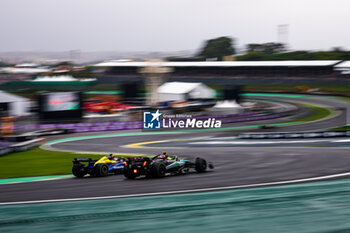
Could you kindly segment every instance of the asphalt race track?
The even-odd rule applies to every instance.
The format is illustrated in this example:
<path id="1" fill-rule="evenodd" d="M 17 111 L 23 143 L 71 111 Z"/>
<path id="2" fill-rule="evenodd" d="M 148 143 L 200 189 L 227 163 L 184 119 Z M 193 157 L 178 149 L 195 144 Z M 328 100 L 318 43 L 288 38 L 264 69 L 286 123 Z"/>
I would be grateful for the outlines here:
<path id="1" fill-rule="evenodd" d="M 50 145 L 50 149 L 76 151 L 151 154 L 158 154 L 165 149 L 170 154 L 174 154 L 192 159 L 198 156 L 203 157 L 214 164 L 215 169 L 202 174 L 193 173 L 186 175 L 168 177 L 161 179 L 150 179 L 142 178 L 134 180 L 128 180 L 121 175 L 98 178 L 93 177 L 77 178 L 70 178 L 47 181 L 0 185 L 0 203 L 85 198 L 146 194 L 218 188 L 231 188 L 235 186 L 250 185 L 306 179 L 317 177 L 330 178 L 331 175 L 350 172 L 350 159 L 349 152 L 350 138 L 325 139 L 311 140 L 294 139 L 283 141 L 266 140 L 264 145 L 261 140 L 239 140 L 232 138 L 233 131 L 196 132 L 151 134 L 144 134 L 133 131 L 117 132 L 121 134 L 129 133 L 129 136 L 118 136 L 99 138 L 84 139 L 62 142 Z M 344 110 L 333 117 L 325 120 L 303 125 L 281 127 L 276 130 L 285 132 L 292 131 L 322 129 L 334 127 L 343 124 L 347 116 Z M 346 103 L 326 98 L 308 97 L 302 101 L 338 108 L 347 107 Z M 76 134 L 69 137 L 76 137 L 81 135 Z M 294 98 L 285 99 L 293 102 Z M 143 142 L 152 142 L 147 145 Z M 340 140 L 338 143 L 333 140 Z"/>

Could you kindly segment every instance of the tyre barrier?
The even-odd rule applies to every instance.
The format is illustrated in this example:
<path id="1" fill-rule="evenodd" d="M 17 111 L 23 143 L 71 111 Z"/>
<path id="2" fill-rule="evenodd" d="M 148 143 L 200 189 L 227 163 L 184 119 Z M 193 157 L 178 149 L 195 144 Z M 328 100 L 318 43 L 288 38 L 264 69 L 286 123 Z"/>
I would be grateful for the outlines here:
<path id="1" fill-rule="evenodd" d="M 43 143 L 46 139 L 42 138 L 37 138 L 28 141 L 17 143 L 10 146 L 13 150 L 13 152 L 19 152 L 28 150 L 39 145 Z"/>
<path id="2" fill-rule="evenodd" d="M 70 133 L 70 129 L 50 129 L 46 130 L 41 130 L 30 132 L 25 133 L 17 135 L 6 136 L 2 137 L 2 141 L 3 140 L 6 142 L 23 142 L 27 141 L 40 137 L 44 136 L 57 135 L 66 134 Z"/>
<path id="3" fill-rule="evenodd" d="M 13 149 L 10 147 L 2 147 L 4 148 L 0 148 L 0 156 L 8 154 L 13 152 Z"/>
<path id="4" fill-rule="evenodd" d="M 31 140 L 37 137 L 38 136 L 32 135 L 28 135 L 22 134 L 20 135 L 14 135 L 8 136 L 4 136 L 2 139 L 7 142 L 22 142 L 26 141 Z"/>
<path id="5" fill-rule="evenodd" d="M 28 150 L 32 148 L 40 145 L 46 141 L 46 139 L 44 138 L 38 138 L 34 139 L 22 142 L 12 144 L 5 147 L 1 147 L 0 150 L 0 156 L 16 152 L 20 152 Z"/>
<path id="6" fill-rule="evenodd" d="M 32 135 L 38 137 L 44 136 L 57 135 L 66 134 L 70 133 L 70 129 L 63 129 L 57 128 L 59 129 L 45 129 L 32 132 L 26 133 L 24 134 L 27 135 Z"/>
<path id="7" fill-rule="evenodd" d="M 45 142 L 46 140 L 45 138 L 41 138 L 39 137 L 53 135 L 66 134 L 70 133 L 70 129 L 51 129 L 49 130 L 42 130 L 31 132 L 26 133 L 18 135 L 14 135 L 1 137 L 0 144 L 0 156 L 15 152 L 25 151 L 37 146 Z"/>

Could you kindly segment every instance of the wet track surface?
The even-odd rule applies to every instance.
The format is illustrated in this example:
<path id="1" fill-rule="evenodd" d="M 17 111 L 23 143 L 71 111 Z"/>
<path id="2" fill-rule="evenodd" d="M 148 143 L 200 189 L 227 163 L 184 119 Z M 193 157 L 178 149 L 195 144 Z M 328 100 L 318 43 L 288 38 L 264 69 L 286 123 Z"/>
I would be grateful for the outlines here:
<path id="1" fill-rule="evenodd" d="M 212 148 L 205 151 L 202 149 L 193 149 L 185 150 L 183 153 L 187 155 L 199 155 L 213 162 L 215 166 L 214 170 L 202 174 L 194 173 L 186 175 L 168 177 L 161 179 L 147 179 L 127 180 L 121 175 L 98 178 L 88 177 L 82 179 L 74 178 L 50 181 L 16 184 L 1 185 L 0 202 L 60 199 L 107 196 L 150 193 L 163 192 L 209 188 L 240 185 L 264 183 L 315 177 L 348 172 L 350 165 L 350 157 L 347 149 L 317 148 L 238 148 L 231 149 L 227 148 L 218 150 Z"/>
<path id="2" fill-rule="evenodd" d="M 190 140 L 202 138 L 198 142 L 203 142 L 203 138 L 210 138 L 210 141 L 223 141 L 222 137 L 230 137 L 236 133 L 230 131 L 218 131 L 214 132 L 195 132 L 164 134 L 109 137 L 63 142 L 50 146 L 59 150 L 103 152 L 152 154 L 157 154 L 164 150 L 156 147 L 170 147 L 167 151 L 171 154 L 175 154 L 192 159 L 199 156 L 213 162 L 215 169 L 202 174 L 194 173 L 186 175 L 168 177 L 161 179 L 148 179 L 142 178 L 134 180 L 128 180 L 121 175 L 98 178 L 88 177 L 80 179 L 76 178 L 38 182 L 0 185 L 0 202 L 10 202 L 61 199 L 98 197 L 152 193 L 223 187 L 242 185 L 266 183 L 317 177 L 350 172 L 350 161 L 349 150 L 346 148 L 350 143 L 345 141 L 336 148 L 327 147 L 323 148 L 308 146 L 320 146 L 310 143 L 300 143 L 276 145 L 281 147 L 272 147 L 268 145 L 263 147 L 258 143 L 239 145 L 223 144 L 219 147 L 207 144 L 189 144 Z M 323 121 L 315 122 L 307 125 L 289 126 L 271 130 L 275 131 L 293 131 L 323 129 L 341 125 L 346 121 L 346 113 L 342 111 L 333 118 Z M 336 102 L 331 99 L 320 99 L 311 97 L 306 100 L 311 103 L 327 105 L 336 108 L 347 106 L 343 103 Z M 140 147 L 132 148 L 124 147 L 129 144 L 153 141 L 163 141 L 166 140 L 177 140 L 173 142 L 165 142 L 164 145 L 154 144 L 155 148 Z M 324 146 L 333 146 L 329 140 L 326 144 L 318 142 Z M 288 101 L 294 100 L 288 97 Z M 97 156 L 85 156 L 89 157 L 99 157 Z"/>
<path id="3" fill-rule="evenodd" d="M 257 139 L 259 140 L 250 139 L 246 140 L 242 139 L 237 139 L 230 137 L 223 137 L 219 138 L 205 138 L 185 140 L 171 140 L 160 142 L 146 142 L 141 145 L 146 147 L 159 148 L 188 148 L 192 147 L 199 148 L 207 147 L 208 148 L 212 147 L 217 148 L 242 147 L 341 147 L 348 147 L 350 144 L 350 138 L 346 137 L 322 138 L 311 138 L 303 139 L 305 138 L 283 139 Z"/>

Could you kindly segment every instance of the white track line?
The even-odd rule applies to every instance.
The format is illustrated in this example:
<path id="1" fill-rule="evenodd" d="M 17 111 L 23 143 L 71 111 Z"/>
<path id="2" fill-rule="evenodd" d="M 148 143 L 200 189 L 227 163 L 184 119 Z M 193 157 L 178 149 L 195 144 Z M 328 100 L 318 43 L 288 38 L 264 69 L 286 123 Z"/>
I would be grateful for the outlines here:
<path id="1" fill-rule="evenodd" d="M 332 141 L 335 142 L 350 142 L 350 139 L 341 139 L 343 140 Z"/>
<path id="2" fill-rule="evenodd" d="M 267 183 L 255 184 L 244 185 L 232 186 L 221 187 L 209 188 L 198 189 L 186 190 L 175 191 L 161 192 L 152 193 L 136 194 L 121 195 L 111 196 L 96 197 L 78 198 L 59 199 L 43 200 L 30 201 L 8 202 L 4 202 L 0 203 L 0 205 L 5 205 L 28 204 L 44 203 L 59 202 L 77 201 L 92 200 L 96 200 L 116 198 L 140 197 L 161 195 L 178 194 L 213 191 L 217 191 L 233 189 L 252 188 L 263 187 L 267 186 L 282 185 L 300 183 L 304 182 L 317 181 L 332 179 L 337 178 L 350 176 L 350 172 L 346 172 L 348 173 L 343 173 L 325 176 L 316 177 L 310 178 L 299 179 L 287 181 L 271 182 Z"/>

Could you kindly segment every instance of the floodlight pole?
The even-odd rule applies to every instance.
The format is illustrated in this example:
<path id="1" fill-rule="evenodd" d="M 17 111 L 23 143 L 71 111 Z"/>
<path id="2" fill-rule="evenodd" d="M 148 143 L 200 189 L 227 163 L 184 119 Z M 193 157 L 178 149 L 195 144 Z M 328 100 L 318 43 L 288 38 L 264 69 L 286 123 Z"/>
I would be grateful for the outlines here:
<path id="1" fill-rule="evenodd" d="M 147 105 L 156 105 L 159 101 L 157 92 L 158 88 L 162 85 L 164 80 L 164 76 L 168 73 L 172 72 L 173 70 L 172 68 L 163 66 L 161 61 L 157 61 L 153 60 L 149 62 L 148 62 L 146 66 L 140 69 L 139 72 L 140 73 L 144 74 L 146 79 L 147 101 Z"/>

